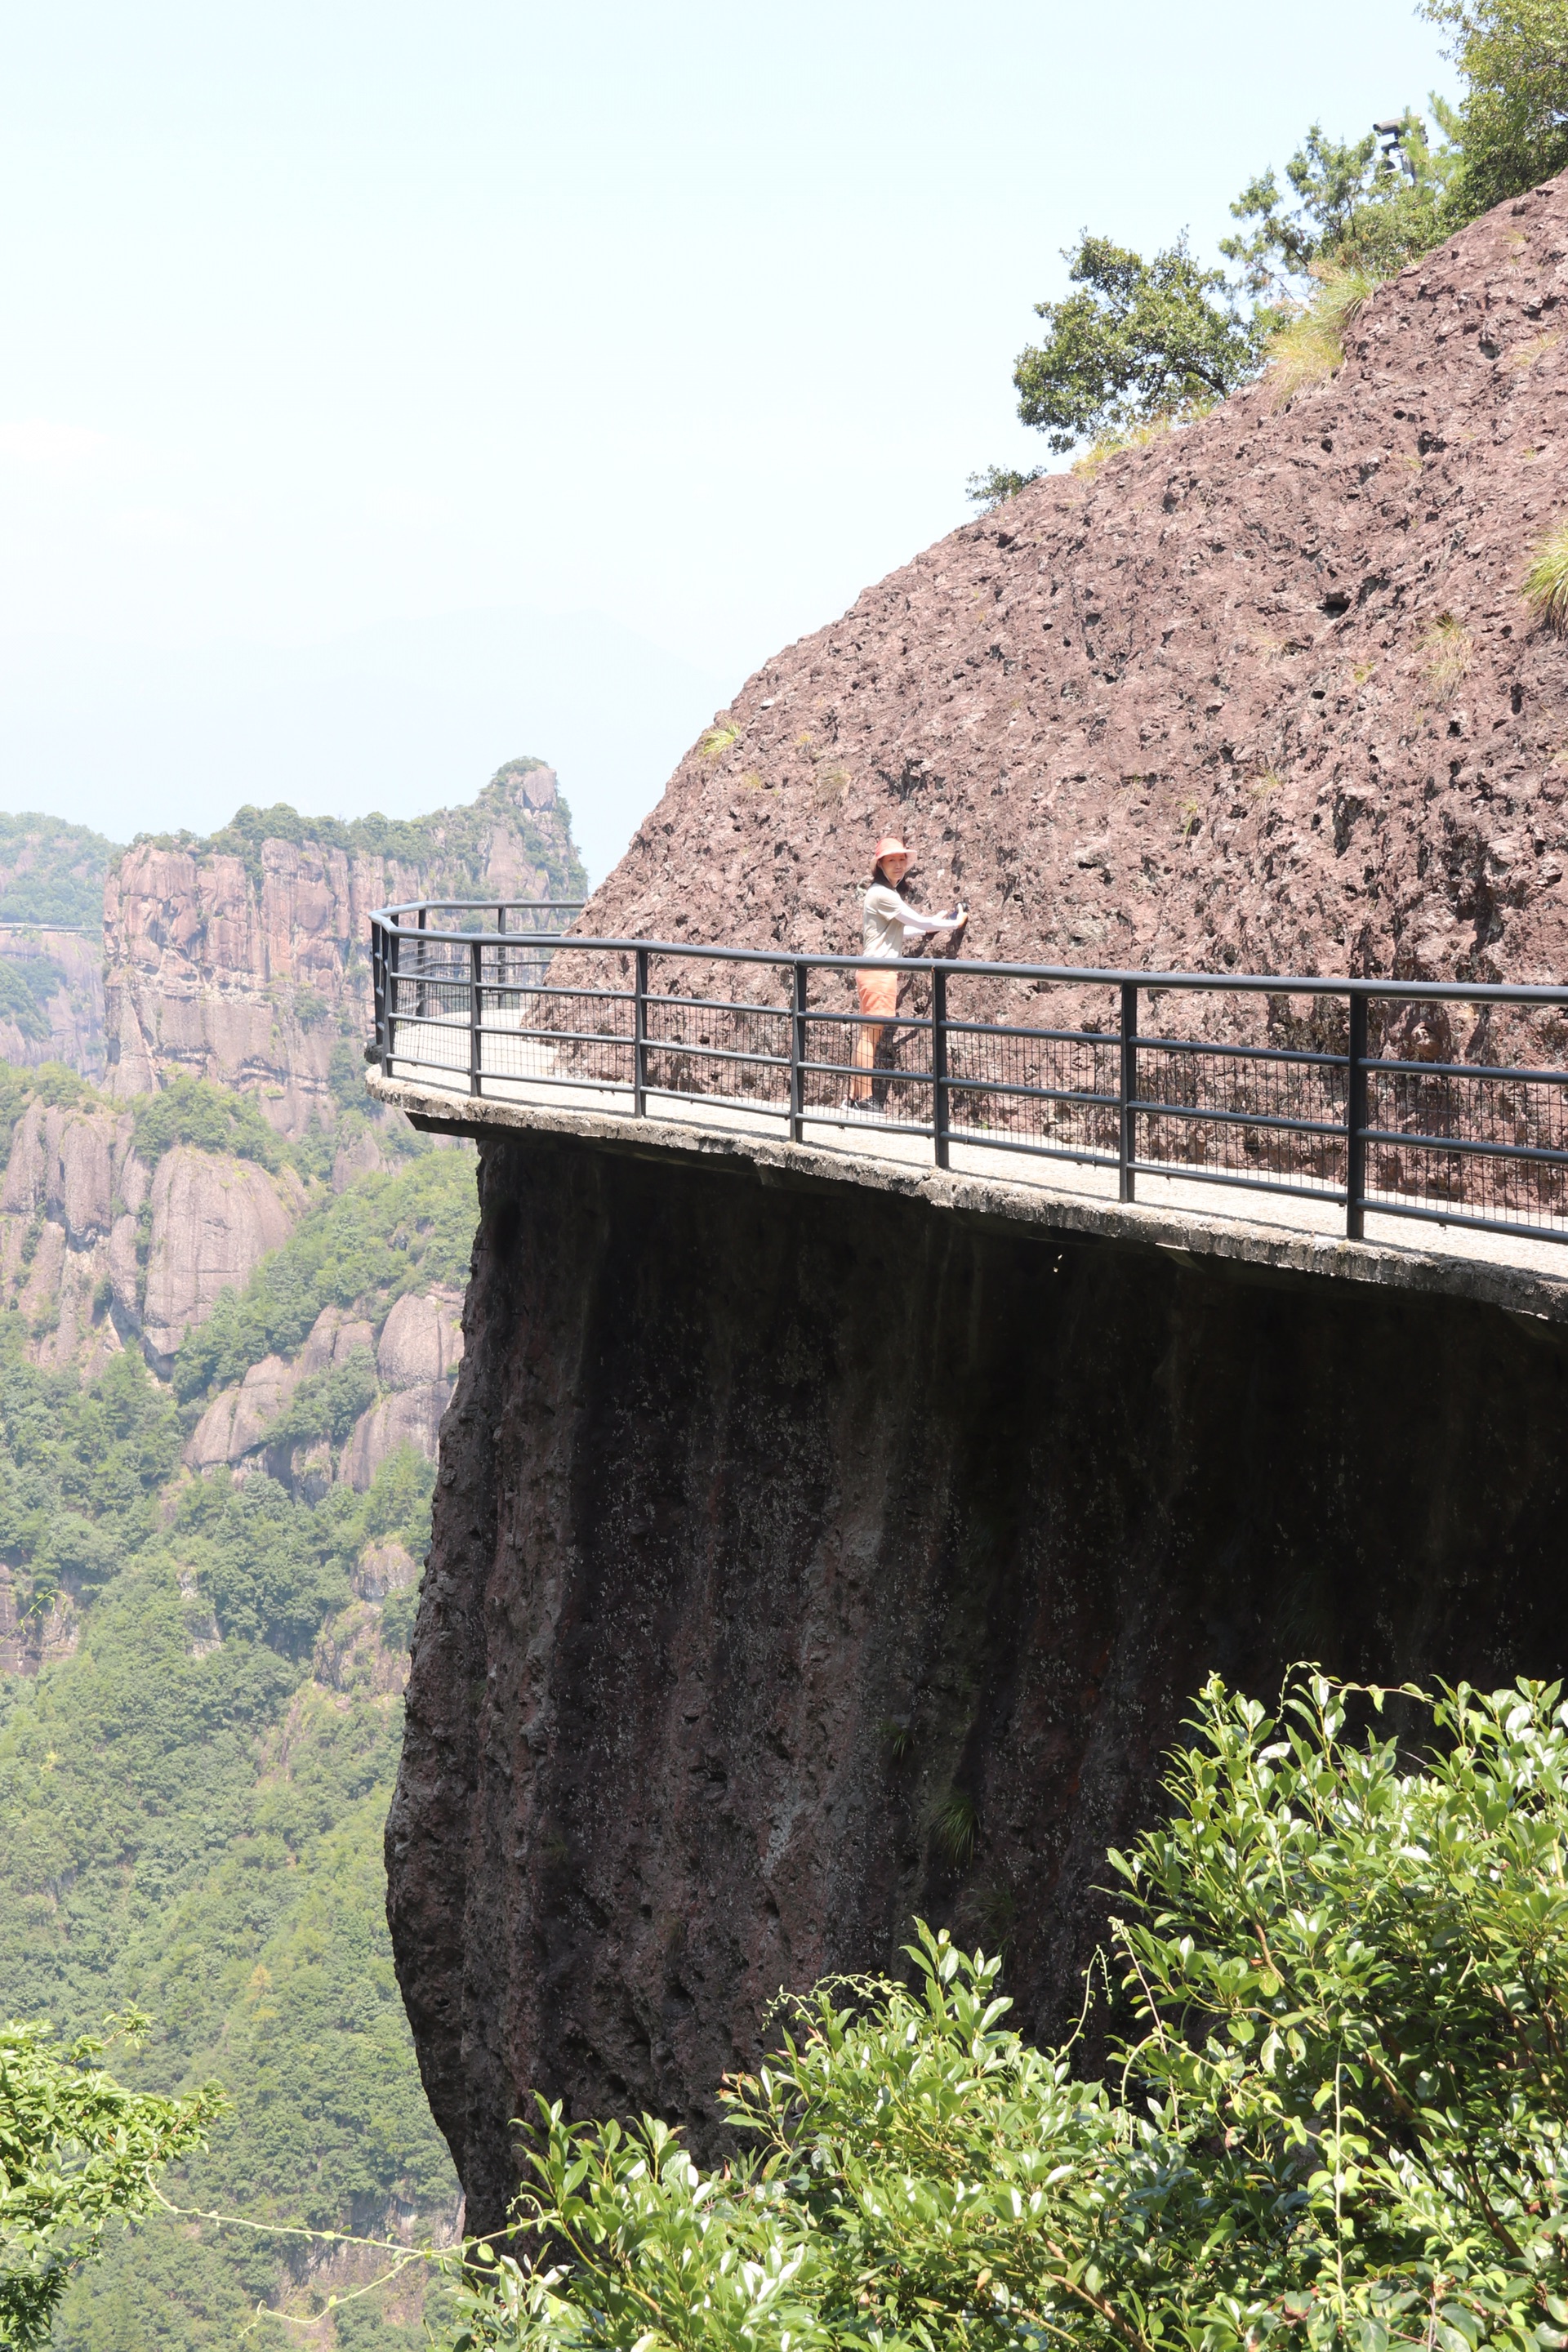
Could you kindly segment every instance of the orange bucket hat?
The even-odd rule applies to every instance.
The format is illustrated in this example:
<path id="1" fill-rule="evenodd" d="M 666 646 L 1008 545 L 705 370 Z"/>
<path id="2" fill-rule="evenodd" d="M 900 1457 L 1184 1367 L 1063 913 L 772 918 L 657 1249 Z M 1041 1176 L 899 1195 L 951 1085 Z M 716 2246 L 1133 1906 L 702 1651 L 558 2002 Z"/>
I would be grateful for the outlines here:
<path id="1" fill-rule="evenodd" d="M 889 835 L 880 838 L 876 845 L 873 857 L 873 877 L 879 866 L 885 857 L 897 856 L 908 858 L 909 855 L 905 844 L 896 836 Z"/>

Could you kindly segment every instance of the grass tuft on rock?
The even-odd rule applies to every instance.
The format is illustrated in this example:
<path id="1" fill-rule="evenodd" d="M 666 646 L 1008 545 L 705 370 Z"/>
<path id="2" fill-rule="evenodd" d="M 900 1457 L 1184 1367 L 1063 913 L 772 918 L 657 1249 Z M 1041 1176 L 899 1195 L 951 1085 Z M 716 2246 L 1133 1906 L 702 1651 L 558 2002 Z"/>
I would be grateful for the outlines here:
<path id="1" fill-rule="evenodd" d="M 1560 632 L 1568 629 L 1568 518 L 1558 522 L 1537 541 L 1521 584 L 1522 594 L 1542 625 Z"/>
<path id="2" fill-rule="evenodd" d="M 1345 362 L 1345 339 L 1380 280 L 1367 268 L 1354 265 L 1323 273 L 1314 297 L 1282 326 L 1268 341 L 1269 382 L 1276 405 L 1283 405 L 1307 386 L 1329 380 Z"/>

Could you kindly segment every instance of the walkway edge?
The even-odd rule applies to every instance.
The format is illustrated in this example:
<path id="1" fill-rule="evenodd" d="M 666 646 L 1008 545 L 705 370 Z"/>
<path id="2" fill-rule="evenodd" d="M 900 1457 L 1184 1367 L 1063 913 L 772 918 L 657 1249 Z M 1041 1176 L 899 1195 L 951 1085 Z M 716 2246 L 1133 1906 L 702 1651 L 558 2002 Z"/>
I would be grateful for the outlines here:
<path id="1" fill-rule="evenodd" d="M 368 1071 L 367 1091 L 428 1130 L 479 1139 L 488 1133 L 529 1131 L 575 1138 L 613 1150 L 700 1161 L 738 1162 L 753 1168 L 764 1181 L 849 1184 L 923 1202 L 945 1213 L 1037 1226 L 1045 1234 L 1088 1236 L 1298 1276 L 1345 1280 L 1426 1294 L 1445 1294 L 1538 1318 L 1568 1324 L 1568 1246 L 1562 1276 L 1483 1260 L 1469 1260 L 1380 1242 L 1361 1242 L 1265 1225 L 1221 1214 L 1203 1215 L 1054 1192 L 1045 1183 L 1010 1184 L 994 1179 L 878 1159 L 868 1152 L 841 1153 L 742 1130 L 705 1129 L 673 1121 L 458 1095 Z"/>

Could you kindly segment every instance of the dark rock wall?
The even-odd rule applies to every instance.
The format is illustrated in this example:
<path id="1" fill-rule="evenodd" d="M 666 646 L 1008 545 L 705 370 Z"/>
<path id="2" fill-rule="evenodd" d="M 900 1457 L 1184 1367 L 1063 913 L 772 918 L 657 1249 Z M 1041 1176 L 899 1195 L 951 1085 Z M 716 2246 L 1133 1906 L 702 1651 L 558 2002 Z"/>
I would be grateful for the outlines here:
<path id="1" fill-rule="evenodd" d="M 795 1190 L 746 1173 L 535 1136 L 488 1146 L 465 1360 L 444 1439 L 434 1544 L 416 1641 L 404 1766 L 388 1833 L 392 1933 L 428 2091 L 465 2180 L 470 2228 L 496 2226 L 517 2178 L 508 2126 L 540 2088 L 581 2114 L 652 2107 L 705 2130 L 719 2074 L 752 2055 L 770 1997 L 828 1970 L 889 1964 L 916 1911 L 1007 1948 L 1021 2024 L 1050 2035 L 1078 2006 L 1078 1975 L 1101 1931 L 1103 1852 L 1155 1806 L 1160 1761 L 1209 1668 L 1268 1697 L 1292 1659 L 1381 1678 L 1556 1673 L 1568 1654 L 1563 1445 L 1568 1339 L 1542 1323 L 1448 1299 L 1247 1273 L 1153 1249 L 1050 1239 L 842 1186 Z"/>

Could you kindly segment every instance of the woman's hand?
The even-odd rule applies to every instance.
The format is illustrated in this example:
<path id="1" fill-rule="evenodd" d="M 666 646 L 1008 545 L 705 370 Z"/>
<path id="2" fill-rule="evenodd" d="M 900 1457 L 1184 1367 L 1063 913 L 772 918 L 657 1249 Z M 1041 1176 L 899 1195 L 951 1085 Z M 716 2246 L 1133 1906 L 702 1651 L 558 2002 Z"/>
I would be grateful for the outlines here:
<path id="1" fill-rule="evenodd" d="M 961 931 L 966 927 L 969 916 L 967 908 L 961 905 L 954 911 L 951 927 L 954 932 Z"/>

